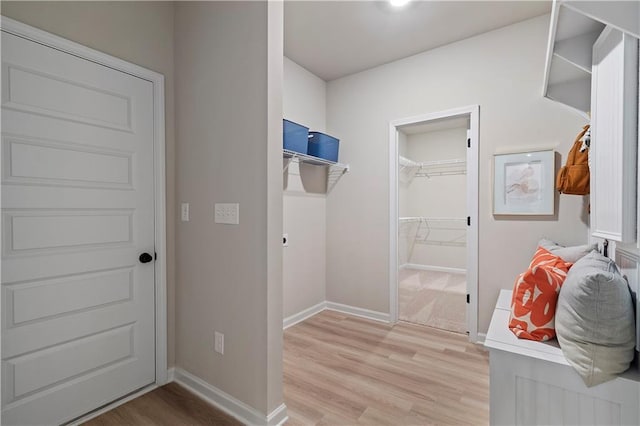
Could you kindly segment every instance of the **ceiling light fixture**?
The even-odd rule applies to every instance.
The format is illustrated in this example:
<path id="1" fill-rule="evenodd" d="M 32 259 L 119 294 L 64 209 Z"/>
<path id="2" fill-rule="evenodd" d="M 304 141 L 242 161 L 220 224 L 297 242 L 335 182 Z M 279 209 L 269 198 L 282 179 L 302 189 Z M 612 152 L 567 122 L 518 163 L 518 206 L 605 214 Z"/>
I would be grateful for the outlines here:
<path id="1" fill-rule="evenodd" d="M 389 2 L 392 6 L 397 7 L 402 7 L 408 4 L 411 0 L 389 0 Z"/>

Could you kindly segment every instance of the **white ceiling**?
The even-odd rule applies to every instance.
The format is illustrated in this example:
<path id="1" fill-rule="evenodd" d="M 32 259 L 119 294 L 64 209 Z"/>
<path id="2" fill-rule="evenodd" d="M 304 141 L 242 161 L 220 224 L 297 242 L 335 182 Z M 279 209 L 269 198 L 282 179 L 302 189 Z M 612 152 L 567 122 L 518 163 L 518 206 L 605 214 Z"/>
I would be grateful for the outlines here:
<path id="1" fill-rule="evenodd" d="M 550 12 L 552 3 L 546 0 L 526 1 L 414 1 L 404 8 L 394 8 L 385 1 L 286 1 L 284 7 L 285 31 L 284 50 L 287 57 L 326 81 L 361 71 L 492 30 Z"/>

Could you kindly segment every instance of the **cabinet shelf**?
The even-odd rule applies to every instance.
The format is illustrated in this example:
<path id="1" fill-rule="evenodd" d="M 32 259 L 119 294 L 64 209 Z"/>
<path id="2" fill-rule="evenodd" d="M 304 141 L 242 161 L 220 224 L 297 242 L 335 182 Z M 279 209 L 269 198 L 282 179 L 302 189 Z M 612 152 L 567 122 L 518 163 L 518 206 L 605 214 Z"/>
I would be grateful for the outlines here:
<path id="1" fill-rule="evenodd" d="M 327 169 L 327 188 L 326 193 L 328 193 L 332 190 L 343 175 L 349 172 L 350 168 L 349 164 L 344 164 L 327 160 L 321 158 L 284 149 L 283 150 L 283 158 L 290 160 L 285 162 L 283 169 L 283 171 L 287 171 L 289 165 L 293 162 L 308 164 L 316 166 L 321 166 Z"/>
<path id="2" fill-rule="evenodd" d="M 590 31 L 570 38 L 562 39 L 557 40 L 554 45 L 554 55 L 564 60 L 575 67 L 587 73 L 591 74 L 592 60 L 592 47 L 599 35 L 602 29 L 600 25 L 595 24 L 585 30 Z"/>

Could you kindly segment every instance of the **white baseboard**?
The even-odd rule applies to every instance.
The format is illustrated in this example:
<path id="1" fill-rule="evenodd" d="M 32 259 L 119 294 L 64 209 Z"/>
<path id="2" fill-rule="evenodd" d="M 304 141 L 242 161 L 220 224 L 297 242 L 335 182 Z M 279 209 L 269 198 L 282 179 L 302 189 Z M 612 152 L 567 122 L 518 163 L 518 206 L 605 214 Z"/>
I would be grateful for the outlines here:
<path id="1" fill-rule="evenodd" d="M 283 425 L 288 419 L 287 408 L 285 404 L 283 403 L 269 414 L 267 417 L 267 425 L 272 426 L 278 426 Z"/>
<path id="2" fill-rule="evenodd" d="M 460 268 L 444 267 L 440 266 L 428 265 L 424 265 L 407 263 L 400 266 L 400 269 L 408 269 L 425 270 L 432 271 L 445 272 L 457 274 L 466 274 L 466 269 Z"/>
<path id="3" fill-rule="evenodd" d="M 372 320 L 389 323 L 390 321 L 390 314 L 347 305 L 333 302 L 326 301 L 326 309 L 361 317 Z"/>
<path id="4" fill-rule="evenodd" d="M 286 329 L 298 323 L 303 321 L 316 314 L 326 309 L 326 302 L 323 301 L 300 312 L 295 314 L 288 317 L 283 320 L 283 329 Z"/>
<path id="5" fill-rule="evenodd" d="M 183 386 L 214 406 L 245 424 L 250 425 L 264 425 L 273 426 L 282 424 L 288 419 L 286 406 L 283 404 L 266 416 L 250 406 L 192 374 L 180 368 L 174 368 L 173 375 L 174 381 Z"/>
<path id="6" fill-rule="evenodd" d="M 486 337 L 486 333 L 478 333 L 477 336 L 477 341 L 474 343 L 480 344 L 484 344 Z"/>
<path id="7" fill-rule="evenodd" d="M 175 367 L 172 367 L 167 370 L 167 382 L 169 383 L 175 381 Z"/>
<path id="8" fill-rule="evenodd" d="M 308 308 L 298 313 L 288 317 L 283 320 L 283 329 L 286 329 L 315 315 L 325 310 L 331 310 L 364 318 L 381 322 L 390 323 L 390 316 L 389 314 L 348 305 L 333 302 L 325 301 Z"/>

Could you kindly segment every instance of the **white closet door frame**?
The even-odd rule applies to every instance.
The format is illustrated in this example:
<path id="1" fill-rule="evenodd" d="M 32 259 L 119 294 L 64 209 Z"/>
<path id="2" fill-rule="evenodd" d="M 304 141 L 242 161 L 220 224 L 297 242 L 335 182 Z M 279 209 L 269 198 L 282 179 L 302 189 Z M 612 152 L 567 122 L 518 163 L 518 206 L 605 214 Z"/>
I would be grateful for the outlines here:
<path id="1" fill-rule="evenodd" d="M 153 84 L 153 131 L 154 167 L 155 249 L 158 259 L 154 262 L 155 272 L 155 383 L 152 388 L 167 383 L 167 313 L 166 290 L 166 237 L 165 162 L 165 128 L 164 95 L 164 76 L 160 74 L 49 33 L 3 16 L 0 20 L 0 29 L 4 32 L 12 34 L 78 57 L 131 75 L 148 81 Z"/>
<path id="2" fill-rule="evenodd" d="M 389 253 L 389 285 L 390 293 L 389 300 L 390 322 L 395 324 L 398 320 L 398 215 L 398 127 L 441 119 L 468 116 L 470 123 L 468 135 L 471 145 L 467 150 L 467 206 L 471 224 L 468 228 L 467 239 L 467 289 L 469 296 L 469 303 L 467 307 L 467 322 L 469 334 L 469 340 L 474 343 L 478 341 L 478 233 L 479 207 L 478 187 L 479 177 L 478 168 L 479 136 L 479 104 L 470 106 L 394 120 L 389 123 L 389 202 L 390 210 L 389 233 L 390 248 Z"/>

